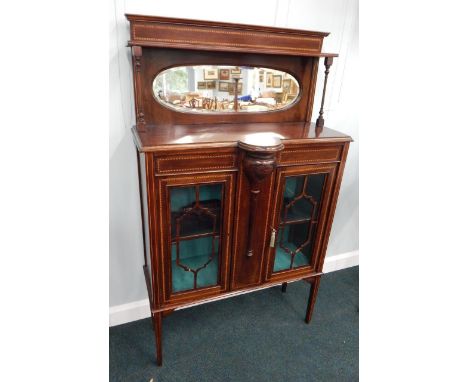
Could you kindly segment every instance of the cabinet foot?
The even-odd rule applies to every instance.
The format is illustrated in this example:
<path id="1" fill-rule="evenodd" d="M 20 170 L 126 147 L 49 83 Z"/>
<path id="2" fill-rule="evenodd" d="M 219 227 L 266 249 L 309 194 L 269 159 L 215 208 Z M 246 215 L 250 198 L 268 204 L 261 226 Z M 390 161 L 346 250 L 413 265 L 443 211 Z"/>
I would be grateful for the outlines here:
<path id="1" fill-rule="evenodd" d="M 153 314 L 153 326 L 155 334 L 156 350 L 156 363 L 158 366 L 162 366 L 162 314 L 163 313 L 159 312 Z"/>
<path id="2" fill-rule="evenodd" d="M 283 284 L 282 282 L 282 286 L 281 289 L 282 293 L 285 293 L 287 288 L 287 284 L 285 281 Z"/>
<path id="3" fill-rule="evenodd" d="M 321 276 L 317 276 L 310 280 L 310 289 L 308 301 L 306 314 L 305 321 L 307 324 L 310 323 L 312 316 L 313 310 L 315 303 L 318 291 Z"/>

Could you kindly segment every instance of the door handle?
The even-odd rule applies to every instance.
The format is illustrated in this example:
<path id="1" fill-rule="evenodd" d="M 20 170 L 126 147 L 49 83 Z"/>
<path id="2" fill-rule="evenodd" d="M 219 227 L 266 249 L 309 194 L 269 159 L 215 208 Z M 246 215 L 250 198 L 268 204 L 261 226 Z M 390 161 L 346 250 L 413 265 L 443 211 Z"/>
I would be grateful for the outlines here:
<path id="1" fill-rule="evenodd" d="M 275 247 L 276 237 L 276 230 L 274 229 L 272 229 L 270 240 L 270 247 L 273 248 Z"/>

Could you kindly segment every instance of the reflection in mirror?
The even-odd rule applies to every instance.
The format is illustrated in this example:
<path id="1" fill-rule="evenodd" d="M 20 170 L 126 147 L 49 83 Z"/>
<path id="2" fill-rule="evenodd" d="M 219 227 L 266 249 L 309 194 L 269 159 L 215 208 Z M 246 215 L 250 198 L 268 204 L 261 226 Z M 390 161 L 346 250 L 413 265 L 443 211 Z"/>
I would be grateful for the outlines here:
<path id="1" fill-rule="evenodd" d="M 162 104 L 176 110 L 183 111 L 204 113 L 221 112 L 257 112 L 274 111 L 287 107 L 295 102 L 299 94 L 299 85 L 293 76 L 285 72 L 268 68 L 206 65 L 200 66 L 181 66 L 168 69 L 158 74 L 153 82 L 153 91 L 155 99 Z"/>

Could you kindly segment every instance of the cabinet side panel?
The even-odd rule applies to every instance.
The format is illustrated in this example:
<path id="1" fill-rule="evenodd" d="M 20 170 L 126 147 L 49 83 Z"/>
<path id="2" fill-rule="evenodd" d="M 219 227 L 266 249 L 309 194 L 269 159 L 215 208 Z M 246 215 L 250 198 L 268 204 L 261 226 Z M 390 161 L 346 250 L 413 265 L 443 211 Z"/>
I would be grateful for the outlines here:
<path id="1" fill-rule="evenodd" d="M 144 247 L 145 265 L 147 264 L 150 277 L 152 272 L 151 262 L 150 235 L 149 227 L 148 202 L 147 183 L 144 171 L 146 167 L 145 154 L 139 153 L 139 158 L 140 163 L 139 168 L 140 172 L 139 177 L 141 184 L 140 190 L 141 194 L 142 208 L 142 225 L 144 241 Z"/>
<path id="2" fill-rule="evenodd" d="M 345 166 L 348 151 L 349 147 L 349 143 L 346 143 L 343 148 L 341 159 L 339 167 L 331 197 L 330 208 L 328 212 L 328 217 L 325 229 L 324 230 L 323 238 L 319 252 L 318 264 L 317 269 L 316 267 L 317 272 L 322 272 L 327 248 L 330 235 L 335 212 L 340 189 Z"/>
<path id="3" fill-rule="evenodd" d="M 153 153 L 144 153 L 146 187 L 145 188 L 147 197 L 145 199 L 147 202 L 147 220 L 148 230 L 144 233 L 148 232 L 147 243 L 149 250 L 147 253 L 149 260 L 149 267 L 151 271 L 150 275 L 152 291 L 152 307 L 155 308 L 159 307 L 161 299 L 160 294 L 160 284 L 159 279 L 161 276 L 159 271 L 161 267 L 159 256 L 158 239 L 159 216 L 157 212 L 156 204 L 158 199 L 158 196 L 156 192 L 153 157 Z"/>

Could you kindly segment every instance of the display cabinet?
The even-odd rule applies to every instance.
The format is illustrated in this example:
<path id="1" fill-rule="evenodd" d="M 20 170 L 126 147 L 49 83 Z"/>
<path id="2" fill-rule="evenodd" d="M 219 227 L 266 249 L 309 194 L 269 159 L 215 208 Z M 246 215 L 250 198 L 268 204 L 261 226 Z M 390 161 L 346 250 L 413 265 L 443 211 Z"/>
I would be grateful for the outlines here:
<path id="1" fill-rule="evenodd" d="M 328 33 L 300 30 L 134 15 L 126 15 L 130 23 L 130 46 L 132 52 L 136 123 L 132 130 L 137 152 L 144 251 L 144 271 L 155 335 L 157 364 L 162 365 L 162 318 L 176 310 L 278 285 L 286 292 L 287 283 L 302 280 L 311 283 L 305 322 L 311 320 L 348 149 L 351 137 L 324 127 L 324 103 L 328 73 L 336 55 L 321 52 L 323 39 Z M 317 75 L 321 59 L 325 65 L 325 76 L 317 122 L 311 122 Z"/>

